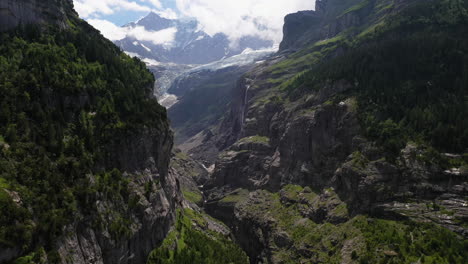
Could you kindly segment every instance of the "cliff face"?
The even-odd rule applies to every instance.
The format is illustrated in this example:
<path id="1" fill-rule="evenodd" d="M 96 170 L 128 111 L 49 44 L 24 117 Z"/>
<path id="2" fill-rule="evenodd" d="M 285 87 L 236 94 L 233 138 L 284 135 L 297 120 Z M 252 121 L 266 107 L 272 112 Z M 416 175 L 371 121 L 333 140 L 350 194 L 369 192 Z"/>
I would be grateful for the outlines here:
<path id="1" fill-rule="evenodd" d="M 66 21 L 67 17 L 76 15 L 73 9 L 73 1 L 71 0 L 50 1 L 32 0 L 23 0 L 19 1 L 15 0 L 2 0 L 0 3 L 0 31 L 2 31 L 14 28 L 21 24 L 25 25 L 32 23 L 52 23 L 64 29 L 68 25 Z"/>
<path id="2" fill-rule="evenodd" d="M 1 218 L 0 262 L 36 260 L 41 263 L 129 263 L 145 263 L 149 254 L 166 236 L 175 221 L 176 211 L 182 204 L 182 195 L 176 175 L 168 173 L 174 135 L 169 127 L 165 109 L 158 105 L 152 90 L 154 78 L 141 61 L 129 58 L 85 22 L 78 18 L 71 1 L 35 1 L 31 0 L 11 1 L 1 0 L 0 5 L 0 31 L 12 29 L 20 25 L 32 24 L 32 28 L 39 28 L 35 34 L 23 36 L 22 30 L 8 32 L 2 35 L 1 45 L 2 57 L 0 82 L 2 87 L 11 87 L 5 90 L 0 103 L 2 107 L 0 126 L 0 183 Z M 21 104 L 13 103 L 17 95 L 25 95 Z M 2 60 L 21 53 L 20 60 Z M 24 79 L 34 80 L 25 84 Z"/>
<path id="3" fill-rule="evenodd" d="M 61 263 L 94 263 L 98 264 L 125 263 L 145 263 L 149 254 L 165 237 L 175 222 L 176 209 L 181 207 L 182 196 L 178 180 L 174 175 L 169 173 L 169 164 L 173 142 L 172 132 L 167 128 L 160 130 L 149 130 L 126 137 L 119 138 L 118 143 L 110 148 L 112 165 L 106 165 L 127 172 L 126 176 L 130 181 L 128 187 L 130 197 L 139 202 L 134 206 L 129 206 L 124 200 L 108 200 L 104 193 L 99 193 L 96 201 L 97 213 L 104 222 L 104 228 L 96 228 L 92 223 L 85 220 L 86 216 L 82 215 L 84 221 L 77 221 L 72 225 L 65 227 L 65 235 L 56 243 L 61 259 Z M 125 215 L 129 222 L 129 232 L 122 237 L 115 237 L 112 233 L 111 226 L 117 219 L 118 215 Z"/>
<path id="4" fill-rule="evenodd" d="M 368 228 L 356 223 L 362 220 L 361 214 L 368 215 L 391 231 L 392 220 L 405 226 L 401 220 L 435 224 L 429 230 L 439 230 L 438 225 L 467 239 L 467 214 L 466 207 L 468 182 L 461 153 L 449 154 L 434 154 L 430 141 L 414 143 L 406 132 L 388 132 L 392 123 L 382 118 L 397 118 L 390 108 L 379 107 L 395 95 L 390 92 L 407 87 L 400 84 L 380 90 L 386 81 L 377 81 L 376 73 L 363 74 L 362 70 L 372 72 L 373 67 L 380 64 L 387 69 L 399 69 L 403 60 L 415 69 L 422 67 L 417 58 L 431 58 L 431 48 L 414 39 L 414 44 L 400 44 L 417 35 L 436 39 L 440 31 L 433 26 L 425 23 L 423 17 L 442 18 L 443 14 L 435 14 L 432 5 L 445 4 L 438 2 L 377 0 L 373 1 L 317 1 L 317 11 L 306 11 L 286 16 L 284 31 L 285 35 L 278 55 L 268 60 L 243 76 L 237 83 L 230 110 L 212 135 L 199 135 L 204 145 L 192 151 L 199 156 L 216 148 L 221 150 L 210 179 L 204 186 L 207 212 L 228 224 L 253 263 L 281 263 L 293 259 L 299 263 L 325 263 L 329 262 L 356 263 L 367 254 L 365 246 L 371 247 L 370 237 L 361 233 Z M 414 79 L 425 78 L 422 72 L 414 73 L 410 70 L 411 74 L 396 73 L 387 79 L 395 78 L 411 86 Z M 402 100 L 413 95 L 413 90 L 391 105 L 407 104 L 412 109 L 419 107 L 416 99 Z M 396 54 L 396 50 L 405 50 L 400 60 L 383 59 L 376 54 Z M 415 95 L 430 99 L 428 90 L 421 89 Z M 364 58 L 379 57 L 371 67 Z M 377 127 L 383 130 L 376 136 L 371 133 Z M 466 140 L 463 146 L 454 145 L 453 149 L 466 149 Z M 429 28 L 435 30 L 434 35 L 423 30 Z M 447 58 L 437 57 L 428 64 Z M 410 258 L 398 252 L 399 259 Z M 366 259 L 377 259 L 379 254 L 370 253 L 374 256 Z M 444 35 L 447 41 L 456 35 Z M 440 87 L 452 85 L 440 81 Z M 380 120 L 371 126 L 368 120 Z M 354 54 L 356 49 L 363 49 L 363 53 Z M 464 21 L 457 28 L 467 28 Z M 444 94 L 457 92 L 445 89 Z M 449 123 L 459 128 L 461 123 Z M 458 73 L 463 79 L 466 73 Z"/>
<path id="5" fill-rule="evenodd" d="M 379 21 L 381 17 L 405 8 L 419 0 L 412 0 L 387 1 L 379 0 L 353 0 L 349 1 L 337 0 L 322 0 L 316 2 L 316 11 L 303 11 L 287 15 L 285 18 L 283 30 L 284 36 L 280 46 L 280 52 L 287 51 L 296 51 L 321 40 L 334 38 L 340 33 L 361 26 L 366 23 Z M 377 6 L 380 10 L 377 11 L 373 8 Z"/>
<path id="6" fill-rule="evenodd" d="M 280 51 L 291 50 L 293 51 L 320 40 L 333 37 L 340 32 L 348 28 L 359 25 L 359 14 L 352 12 L 347 13 L 345 10 L 363 1 L 355 0 L 350 1 L 332 0 L 323 0 L 319 1 L 316 1 L 316 11 L 301 11 L 294 14 L 290 14 L 285 17 L 283 31 L 283 39 L 280 47 Z"/>
<path id="7" fill-rule="evenodd" d="M 214 71 L 208 70 L 203 70 L 191 73 L 175 81 L 168 93 L 178 96 L 178 102 L 171 107 L 168 111 L 168 115 L 171 121 L 171 127 L 175 130 L 177 140 L 176 144 L 180 144 L 209 127 L 217 122 L 228 107 L 233 89 L 238 78 L 251 68 L 248 66 L 234 66 Z"/>

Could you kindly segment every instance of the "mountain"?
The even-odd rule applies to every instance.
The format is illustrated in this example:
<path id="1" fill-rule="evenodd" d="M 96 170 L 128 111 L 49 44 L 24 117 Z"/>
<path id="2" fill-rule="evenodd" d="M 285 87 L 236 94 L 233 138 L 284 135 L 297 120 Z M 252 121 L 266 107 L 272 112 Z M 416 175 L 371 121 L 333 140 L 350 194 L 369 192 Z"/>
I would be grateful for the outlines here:
<path id="1" fill-rule="evenodd" d="M 206 70 L 205 77 L 209 79 L 209 73 L 228 66 L 245 66 L 261 59 L 276 51 L 271 41 L 254 36 L 243 36 L 234 47 L 226 35 L 221 33 L 211 36 L 204 32 L 196 20 L 187 18 L 177 19 L 170 19 L 164 18 L 152 12 L 145 17 L 134 23 L 127 24 L 123 27 L 130 30 L 143 29 L 147 32 L 161 32 L 165 30 L 171 30 L 175 32 L 173 41 L 156 44 L 152 41 L 138 39 L 135 35 L 113 42 L 128 54 L 141 58 L 156 77 L 155 93 L 162 105 L 169 108 L 178 102 L 182 94 L 179 90 L 178 94 L 167 93 L 178 81 L 195 72 Z"/>
<path id="2" fill-rule="evenodd" d="M 240 54 L 219 61 L 204 65 L 199 66 L 182 73 L 174 80 L 167 92 L 167 99 L 163 100 L 163 105 L 168 107 L 168 116 L 171 121 L 171 126 L 174 130 L 176 135 L 175 143 L 179 144 L 199 133 L 211 124 L 218 122 L 223 113 L 227 110 L 232 98 L 232 90 L 236 87 L 236 82 L 240 77 L 251 69 L 257 64 L 274 54 L 276 48 L 261 50 L 247 50 Z"/>
<path id="3" fill-rule="evenodd" d="M 0 1 L 0 31 L 3 31 L 15 28 L 20 24 L 41 23 L 51 23 L 60 28 L 66 28 L 67 26 L 66 21 L 67 17 L 77 15 L 71 10 L 74 4 L 70 1 L 55 1 L 47 0 L 38 2 L 36 1 L 30 0 L 28 1 Z M 51 17 L 52 13 L 55 17 Z"/>
<path id="4" fill-rule="evenodd" d="M 153 12 L 135 23 L 131 23 L 123 27 L 133 29 L 139 27 L 151 32 L 157 32 L 162 30 L 173 29 L 175 32 L 174 40 L 169 43 L 154 44 L 155 42 L 140 40 L 132 35 L 120 40 L 114 42 L 124 50 L 132 54 L 136 54 L 141 58 L 151 59 L 162 63 L 191 64 L 205 64 L 209 63 L 242 53 L 245 49 L 249 48 L 254 50 L 271 47 L 273 43 L 255 36 L 246 36 L 240 39 L 237 45 L 232 46 L 227 36 L 221 32 L 211 36 L 201 30 L 198 21 L 186 18 L 180 19 L 166 19 Z"/>
<path id="5" fill-rule="evenodd" d="M 386 0 L 317 0 L 316 11 L 304 11 L 288 15 L 285 20 L 283 41 L 277 54 L 254 66 L 233 83 L 231 103 L 218 122 L 208 124 L 203 131 L 185 141 L 181 148 L 209 169 L 210 176 L 200 189 L 205 196 L 204 209 L 212 216 L 221 220 L 233 230 L 237 241 L 249 256 L 252 263 L 464 263 L 468 257 L 466 252 L 468 213 L 465 206 L 468 201 L 468 153 L 467 92 L 468 82 L 467 59 L 468 1 Z M 189 132 L 192 126 L 188 126 L 178 133 Z"/>
<path id="6" fill-rule="evenodd" d="M 3 27 L 0 36 L 0 233 L 0 263 L 97 263 L 197 264 L 355 263 L 466 263 L 468 239 L 468 101 L 468 0 L 317 0 L 315 11 L 303 11 L 285 17 L 284 38 L 277 53 L 247 50 L 241 54 L 203 65 L 170 64 L 179 72 L 167 89 L 179 100 L 168 112 L 154 97 L 154 76 L 141 59 L 129 56 L 76 15 L 71 0 L 0 0 Z M 189 138 L 176 148 L 167 113 L 173 116 L 177 135 Z"/>
<path id="7" fill-rule="evenodd" d="M 72 0 L 37 1 L 25 0 L 0 0 L 1 23 L 0 46 L 0 127 L 0 263 L 71 263 L 76 264 L 145 263 L 150 255 L 150 259 L 157 258 L 160 251 L 153 251 L 169 236 L 183 236 L 188 242 L 177 258 L 182 261 L 197 254 L 202 254 L 205 260 L 225 258 L 233 263 L 247 263 L 247 256 L 229 237 L 231 230 L 203 214 L 195 204 L 191 205 L 183 197 L 182 187 L 196 185 L 189 182 L 181 185 L 179 180 L 185 173 L 184 168 L 171 166 L 173 139 L 165 109 L 159 105 L 153 94 L 154 76 L 140 59 L 129 57 L 76 14 Z M 190 165 L 194 161 L 186 160 L 184 166 Z M 191 225 L 196 219 L 199 226 Z"/>
<path id="8" fill-rule="evenodd" d="M 80 19 L 73 9 L 72 1 L 2 1 L 2 11 L 17 20 L 2 35 L 0 43 L 1 60 L 0 86 L 2 90 L 0 128 L 0 226 L 0 263 L 142 263 L 158 241 L 162 241 L 175 219 L 176 207 L 182 200 L 173 175 L 168 174 L 172 137 L 165 111 L 152 95 L 154 78 L 141 61 L 128 57 L 96 30 Z M 155 195 L 145 196 L 145 187 L 153 191 Z"/>

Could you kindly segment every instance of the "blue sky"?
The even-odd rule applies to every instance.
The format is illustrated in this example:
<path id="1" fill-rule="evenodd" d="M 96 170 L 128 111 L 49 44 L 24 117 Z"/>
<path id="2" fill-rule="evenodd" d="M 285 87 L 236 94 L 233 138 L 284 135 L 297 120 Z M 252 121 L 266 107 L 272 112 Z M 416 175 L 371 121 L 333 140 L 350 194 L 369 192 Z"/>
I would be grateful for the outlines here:
<path id="1" fill-rule="evenodd" d="M 161 12 L 168 11 L 177 12 L 176 0 L 74 0 L 75 8 L 83 19 L 100 19 L 108 21 L 118 26 L 122 26 L 130 22 L 133 22 L 146 15 L 152 10 L 156 10 Z"/>
<path id="2" fill-rule="evenodd" d="M 148 14 L 148 11 L 139 11 L 123 10 L 119 12 L 114 13 L 116 14 L 102 16 L 102 19 L 103 18 L 117 25 L 122 26 L 131 22 L 133 22 Z M 173 10 L 177 14 L 177 10 L 176 5 L 174 0 L 160 0 L 161 5 L 163 6 L 163 10 L 168 9 Z M 150 4 L 140 0 L 141 1 L 135 1 L 137 2 L 152 9 L 156 9 L 155 8 L 154 6 Z"/>
<path id="3" fill-rule="evenodd" d="M 133 36 L 137 34 L 144 37 L 151 36 L 158 37 L 154 32 L 147 32 L 140 28 L 136 34 L 131 28 L 120 28 L 125 24 L 136 21 L 153 11 L 167 18 L 189 17 L 197 19 L 201 29 L 210 35 L 218 33 L 224 33 L 234 42 L 247 35 L 255 35 L 279 43 L 282 38 L 282 29 L 285 15 L 302 10 L 309 10 L 314 8 L 315 0 L 74 0 L 75 8 L 81 17 L 103 33 L 103 35 L 112 40 L 122 39 L 129 34 Z M 169 39 L 174 31 L 167 31 L 163 35 Z"/>

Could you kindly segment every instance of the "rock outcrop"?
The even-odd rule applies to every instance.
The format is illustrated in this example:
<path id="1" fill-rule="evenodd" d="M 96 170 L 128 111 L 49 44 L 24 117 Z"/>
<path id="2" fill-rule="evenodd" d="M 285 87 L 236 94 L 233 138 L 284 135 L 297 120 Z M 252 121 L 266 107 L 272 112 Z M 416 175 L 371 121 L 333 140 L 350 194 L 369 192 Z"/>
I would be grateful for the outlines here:
<path id="1" fill-rule="evenodd" d="M 0 0 L 0 31 L 12 29 L 20 25 L 43 23 L 52 23 L 61 28 L 68 27 L 67 21 L 67 17 L 71 15 L 77 15 L 73 9 L 73 1 L 71 0 L 50 1 L 32 0 Z"/>
<path id="2" fill-rule="evenodd" d="M 68 193 L 73 204 L 72 215 L 58 224 L 50 219 L 50 225 L 57 225 L 54 234 L 48 234 L 49 230 L 31 234 L 35 240 L 30 245 L 26 242 L 20 247 L 5 241 L 0 242 L 0 262 L 10 262 L 29 254 L 33 256 L 37 253 L 32 251 L 46 248 L 48 252 L 43 255 L 55 258 L 53 263 L 88 264 L 92 263 L 101 264 L 138 264 L 145 263 L 149 254 L 165 237 L 175 222 L 177 208 L 182 208 L 182 194 L 178 180 L 169 170 L 169 166 L 173 144 L 173 133 L 170 129 L 165 110 L 159 106 L 153 96 L 151 74 L 145 69 L 143 64 L 127 58 L 127 64 L 120 69 L 133 66 L 139 76 L 144 76 L 149 80 L 141 85 L 135 85 L 133 103 L 145 102 L 147 107 L 154 107 L 154 116 L 150 119 L 141 119 L 140 125 L 126 119 L 128 126 L 121 129 L 109 128 L 106 140 L 97 140 L 102 135 L 88 134 L 88 139 L 98 141 L 92 151 L 88 150 L 87 163 L 81 167 L 76 160 L 72 166 L 63 169 L 68 173 L 80 175 L 73 180 L 56 177 L 57 184 L 64 188 L 71 189 Z M 93 48 L 107 51 L 109 63 L 123 63 L 118 58 L 122 55 L 119 50 L 88 25 L 79 19 L 73 8 L 72 0 L 37 1 L 33 0 L 0 0 L 0 31 L 13 29 L 21 25 L 35 24 L 46 35 L 63 37 L 58 29 L 66 30 L 70 23 L 82 37 L 93 37 Z M 87 87 L 79 87 L 80 92 L 72 93 L 63 92 L 61 87 L 39 88 L 40 101 L 36 104 L 61 117 L 65 127 L 75 127 L 77 118 L 81 112 L 83 119 L 86 111 L 89 120 L 100 115 L 89 111 L 93 100 L 101 100 L 94 90 L 107 91 L 106 81 L 86 91 Z M 30 207 L 24 209 L 32 215 L 29 225 L 36 225 L 37 212 Z M 57 154 L 43 153 L 48 150 L 43 150 L 40 154 L 53 156 L 53 166 L 58 166 Z M 83 144 L 72 147 L 73 151 L 85 152 Z M 76 52 L 78 44 L 71 42 L 67 44 Z M 21 197 L 12 197 L 11 201 L 21 203 Z M 112 108 L 113 115 L 118 119 L 120 112 Z M 117 73 L 114 81 L 124 85 Z M 62 134 L 64 142 L 71 136 Z M 48 179 L 44 178 L 40 183 L 49 184 Z M 108 96 L 112 97 L 113 90 L 107 90 Z M 1 148 L 7 146 L 2 137 Z M 63 45 L 61 41 L 49 45 Z M 41 149 L 33 143 L 31 148 Z M 77 140 L 82 134 L 72 136 Z M 50 71 L 45 73 L 54 76 L 54 72 Z M 55 123 L 49 120 L 51 128 Z M 83 194 L 78 198 L 77 191 Z M 5 186 L 5 193 L 10 193 Z"/>
<path id="3" fill-rule="evenodd" d="M 350 1 L 328 0 L 316 1 L 316 11 L 302 11 L 292 14 L 286 15 L 283 30 L 284 36 L 280 46 L 280 52 L 287 51 L 294 51 L 320 40 L 332 38 L 342 31 L 352 27 L 357 26 L 362 22 L 361 17 L 366 15 L 369 10 L 361 10 L 358 12 L 345 12 L 351 7 L 362 1 L 356 0 Z"/>
<path id="4" fill-rule="evenodd" d="M 176 209 L 182 207 L 182 196 L 178 180 L 173 174 L 169 173 L 169 164 L 173 141 L 171 133 L 167 127 L 159 131 L 143 131 L 139 134 L 123 138 L 119 145 L 113 147 L 115 156 L 111 158 L 115 167 L 127 172 L 123 175 L 129 180 L 129 196 L 137 202 L 133 207 L 120 200 L 107 200 L 105 194 L 99 194 L 96 203 L 97 212 L 102 220 L 101 227 L 97 228 L 85 218 L 81 219 L 65 229 L 65 236 L 56 244 L 63 263 L 80 263 L 84 264 L 93 263 L 109 264 L 114 263 L 145 263 L 149 253 L 165 238 L 175 221 Z M 111 225 L 116 222 L 121 215 L 125 215 L 129 222 L 129 232 L 117 238 L 111 231 Z"/>
<path id="5" fill-rule="evenodd" d="M 461 237 L 467 238 L 467 178 L 460 167 L 445 171 L 432 160 L 425 160 L 429 155 L 423 146 L 410 143 L 398 153 L 395 160 L 388 159 L 386 151 L 376 143 L 366 138 L 359 111 L 360 107 L 355 91 L 359 88 L 359 83 L 350 79 L 327 80 L 321 83 L 308 82 L 304 85 L 299 84 L 305 69 L 320 67 L 322 63 L 346 53 L 349 43 L 341 40 L 341 35 L 356 36 L 388 16 L 396 14 L 416 1 L 324 1 L 317 1 L 317 11 L 303 11 L 285 18 L 284 37 L 279 54 L 258 65 L 238 80 L 230 110 L 220 124 L 207 132 L 197 135 L 201 147 L 192 150 L 200 157 L 207 152 L 220 151 L 214 167 L 210 180 L 202 188 L 206 197 L 205 209 L 208 213 L 229 225 L 243 249 L 248 253 L 252 263 L 281 263 L 293 259 L 300 263 L 326 263 L 334 255 L 347 263 L 356 263 L 356 253 L 365 251 L 365 239 L 360 232 L 342 236 L 346 231 L 335 231 L 347 225 L 351 231 L 361 215 L 392 220 L 410 220 L 419 223 L 431 223 L 453 231 Z M 316 224 L 325 229 L 334 225 L 327 234 L 302 241 L 302 232 L 317 233 Z M 395 251 L 386 251 L 388 256 L 395 256 Z M 300 185 L 296 191 L 290 185 Z M 328 250 L 328 256 L 319 253 Z M 330 242 L 334 249 L 327 249 Z"/>
<path id="6" fill-rule="evenodd" d="M 342 1 L 340 0 L 320 0 L 316 2 L 316 11 L 302 11 L 292 14 L 286 15 L 283 30 L 284 36 L 280 46 L 280 52 L 294 52 L 314 43 L 321 40 L 332 39 L 341 33 L 347 30 L 352 30 L 364 24 L 370 24 L 378 22 L 381 17 L 387 14 L 397 12 L 419 0 L 402 0 L 396 1 L 374 0 L 363 1 L 359 0 Z"/>

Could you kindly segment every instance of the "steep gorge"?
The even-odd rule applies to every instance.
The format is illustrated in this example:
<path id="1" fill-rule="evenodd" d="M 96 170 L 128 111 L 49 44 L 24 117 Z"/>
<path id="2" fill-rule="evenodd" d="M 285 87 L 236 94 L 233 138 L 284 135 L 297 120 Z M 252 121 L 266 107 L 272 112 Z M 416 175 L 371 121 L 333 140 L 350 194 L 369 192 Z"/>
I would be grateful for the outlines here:
<path id="1" fill-rule="evenodd" d="M 206 177 L 206 170 L 191 159 L 182 160 L 183 155 L 173 151 L 174 137 L 169 125 L 166 109 L 159 105 L 154 94 L 154 76 L 140 59 L 130 57 L 79 17 L 73 8 L 73 0 L 35 1 L 26 0 L 16 1 L 2 0 L 0 22 L 0 137 L 0 263 L 84 263 L 159 263 L 167 258 L 180 264 L 190 258 L 190 263 L 216 263 L 220 258 L 232 263 L 247 263 L 247 256 L 232 240 L 229 228 L 205 214 L 192 200 L 198 193 L 191 195 L 190 188 L 198 188 L 193 178 L 195 169 L 199 178 Z"/>
<path id="2" fill-rule="evenodd" d="M 241 78 L 224 85 L 233 91 L 230 105 L 207 122 L 182 133 L 191 136 L 203 129 L 185 143 L 186 154 L 173 148 L 173 136 L 165 109 L 158 105 L 152 89 L 154 78 L 139 59 L 127 56 L 76 15 L 71 1 L 0 0 L 0 90 L 0 263 L 247 263 L 247 255 L 252 263 L 466 263 L 468 209 L 466 94 L 468 84 L 467 1 L 455 0 L 432 1 L 412 0 L 317 0 L 316 11 L 305 11 L 285 17 L 284 38 L 279 52 L 266 60 L 241 70 Z M 196 91 L 199 98 L 213 89 L 204 89 L 206 82 Z M 218 99 L 212 106 L 220 107 Z"/>

